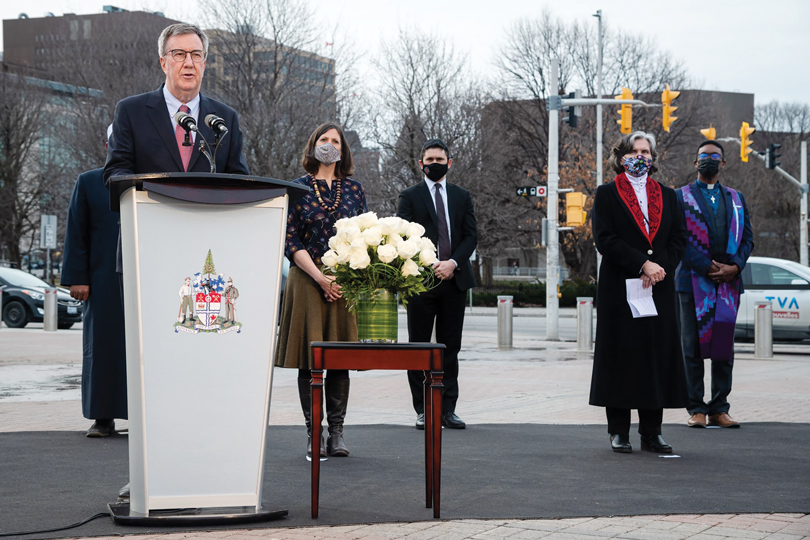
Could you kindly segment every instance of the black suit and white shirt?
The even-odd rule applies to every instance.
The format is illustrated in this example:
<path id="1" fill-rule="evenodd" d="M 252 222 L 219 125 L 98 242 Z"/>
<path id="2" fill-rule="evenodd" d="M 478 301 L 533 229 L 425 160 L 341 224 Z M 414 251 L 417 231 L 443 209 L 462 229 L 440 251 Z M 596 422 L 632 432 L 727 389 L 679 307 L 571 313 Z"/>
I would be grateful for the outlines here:
<path id="1" fill-rule="evenodd" d="M 407 306 L 409 338 L 410 342 L 430 342 L 435 319 L 437 342 L 445 344 L 444 361 L 444 391 L 442 403 L 442 414 L 454 413 L 458 397 L 458 353 L 460 349 L 467 290 L 475 286 L 475 280 L 469 258 L 477 246 L 477 229 L 472 199 L 469 191 L 448 182 L 445 177 L 439 183 L 426 179 L 422 182 L 405 190 L 400 194 L 397 215 L 403 219 L 421 224 L 425 229 L 425 234 L 441 251 L 436 203 L 436 187 L 441 190 L 450 242 L 449 259 L 455 263 L 456 269 L 452 277 L 441 282 L 436 288 L 410 299 Z M 412 371 L 408 374 L 415 412 L 420 415 L 424 413 L 423 372 Z"/>

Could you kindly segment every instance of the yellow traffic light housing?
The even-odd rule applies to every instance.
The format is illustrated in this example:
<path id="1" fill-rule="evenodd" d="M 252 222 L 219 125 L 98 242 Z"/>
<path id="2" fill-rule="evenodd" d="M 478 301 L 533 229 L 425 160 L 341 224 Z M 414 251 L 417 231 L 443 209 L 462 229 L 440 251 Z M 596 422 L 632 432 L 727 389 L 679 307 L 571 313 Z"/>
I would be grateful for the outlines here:
<path id="1" fill-rule="evenodd" d="M 748 162 L 748 155 L 754 150 L 750 147 L 753 142 L 750 137 L 756 130 L 754 127 L 750 126 L 747 122 L 743 122 L 740 130 L 741 148 L 741 160 L 744 162 Z"/>
<path id="2" fill-rule="evenodd" d="M 576 192 L 572 193 L 566 193 L 566 221 L 568 226 L 576 227 L 584 225 L 585 223 L 587 213 L 583 211 L 585 203 L 586 197 L 583 193 Z"/>
<path id="3" fill-rule="evenodd" d="M 678 119 L 672 115 L 677 108 L 678 107 L 672 107 L 672 102 L 680 95 L 679 91 L 670 90 L 669 84 L 667 84 L 666 89 L 662 92 L 663 114 L 663 125 L 664 131 L 669 132 L 671 125 Z"/>
<path id="4" fill-rule="evenodd" d="M 620 132 L 624 134 L 630 134 L 632 131 L 632 104 L 620 104 L 619 114 L 620 118 L 617 121 L 620 127 Z M 622 88 L 621 94 L 619 96 L 615 96 L 615 99 L 626 99 L 624 100 L 634 99 L 630 89 L 626 88 Z"/>
<path id="5" fill-rule="evenodd" d="M 701 128 L 700 132 L 707 140 L 715 140 L 716 138 L 716 130 L 710 123 L 710 128 L 702 129 Z"/>

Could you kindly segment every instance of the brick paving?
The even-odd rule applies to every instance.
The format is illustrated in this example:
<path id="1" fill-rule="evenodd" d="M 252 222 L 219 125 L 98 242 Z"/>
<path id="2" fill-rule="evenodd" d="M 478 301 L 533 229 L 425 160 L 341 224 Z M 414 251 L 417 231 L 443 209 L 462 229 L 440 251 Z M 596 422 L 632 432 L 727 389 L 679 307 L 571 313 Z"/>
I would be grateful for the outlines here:
<path id="1" fill-rule="evenodd" d="M 324 527 L 274 528 L 132 536 L 136 539 L 195 540 L 272 538 L 277 539 L 328 539 L 343 540 L 406 539 L 441 540 L 545 538 L 567 540 L 609 538 L 672 540 L 766 539 L 773 540 L 810 539 L 810 514 L 705 514 L 535 520 L 465 520 Z M 513 351 L 497 350 L 494 317 L 491 331 L 465 332 L 460 373 L 461 398 L 457 412 L 470 424 L 531 422 L 541 424 L 605 424 L 603 409 L 587 406 L 592 355 L 577 352 L 574 343 L 545 342 L 531 334 L 515 333 Z M 0 330 L 0 432 L 65 430 L 80 432 L 90 425 L 82 416 L 78 399 L 59 399 L 32 391 L 11 401 L 4 392 L 3 375 L 11 368 L 23 370 L 45 365 L 75 378 L 81 368 L 81 333 L 78 328 L 49 334 L 37 329 L 14 330 L 4 328 Z M 742 422 L 810 422 L 810 345 L 776 347 L 774 360 L 754 360 L 752 345 L 737 345 L 734 390 L 730 398 L 734 418 Z M 404 374 L 397 372 L 371 372 L 352 373 L 352 390 L 346 429 L 349 433 L 352 424 L 411 424 L 414 420 Z M 303 422 L 298 402 L 295 370 L 276 369 L 274 375 L 270 425 L 296 425 Z M 683 423 L 688 417 L 686 411 L 666 410 L 664 423 Z M 515 312 L 519 316 L 538 316 L 542 312 Z M 126 429 L 126 421 L 117 421 L 117 429 Z M 480 396 L 475 402 L 464 397 L 473 395 Z M 474 314 L 487 317 L 487 311 Z"/>

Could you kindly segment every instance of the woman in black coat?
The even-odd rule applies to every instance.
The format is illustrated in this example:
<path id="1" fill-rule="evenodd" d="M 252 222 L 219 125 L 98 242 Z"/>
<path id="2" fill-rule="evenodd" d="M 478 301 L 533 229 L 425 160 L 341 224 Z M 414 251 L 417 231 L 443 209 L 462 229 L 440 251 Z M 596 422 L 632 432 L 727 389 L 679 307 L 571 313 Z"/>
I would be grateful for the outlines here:
<path id="1" fill-rule="evenodd" d="M 597 248 L 602 257 L 597 296 L 597 331 L 589 404 L 605 407 L 612 450 L 616 452 L 632 453 L 629 435 L 631 409 L 638 409 L 642 450 L 671 454 L 672 448 L 661 437 L 663 408 L 683 408 L 688 402 L 676 311 L 675 272 L 685 249 L 686 233 L 674 190 L 660 184 L 647 175 L 657 171 L 655 141 L 652 135 L 639 131 L 624 137 L 612 151 L 611 164 L 618 175 L 614 181 L 597 188 L 593 210 L 593 232 Z M 634 319 L 626 295 L 626 279 L 641 279 L 645 288 L 653 287 L 653 298 L 658 315 Z"/>

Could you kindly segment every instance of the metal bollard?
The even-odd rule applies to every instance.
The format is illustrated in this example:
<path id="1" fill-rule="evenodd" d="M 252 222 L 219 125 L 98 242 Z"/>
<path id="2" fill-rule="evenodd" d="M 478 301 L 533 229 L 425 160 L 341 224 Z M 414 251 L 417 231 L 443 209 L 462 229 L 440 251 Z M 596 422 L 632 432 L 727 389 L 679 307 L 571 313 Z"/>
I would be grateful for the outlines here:
<path id="1" fill-rule="evenodd" d="M 755 357 L 760 358 L 773 358 L 773 329 L 772 301 L 757 301 L 755 304 Z"/>
<path id="2" fill-rule="evenodd" d="M 43 322 L 45 331 L 56 331 L 58 324 L 57 288 L 49 287 L 44 289 L 44 313 Z"/>
<path id="3" fill-rule="evenodd" d="M 513 296 L 497 296 L 498 306 L 498 349 L 512 349 L 513 335 L 513 325 L 512 321 L 513 313 Z"/>
<path id="4" fill-rule="evenodd" d="M 577 297 L 577 351 L 582 352 L 592 352 L 593 344 L 593 297 Z"/>

